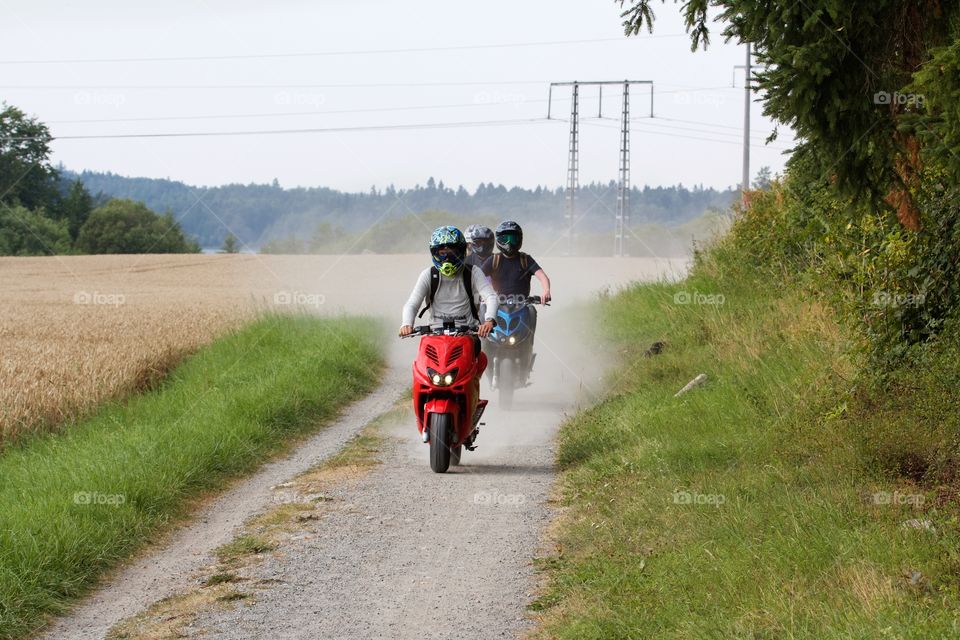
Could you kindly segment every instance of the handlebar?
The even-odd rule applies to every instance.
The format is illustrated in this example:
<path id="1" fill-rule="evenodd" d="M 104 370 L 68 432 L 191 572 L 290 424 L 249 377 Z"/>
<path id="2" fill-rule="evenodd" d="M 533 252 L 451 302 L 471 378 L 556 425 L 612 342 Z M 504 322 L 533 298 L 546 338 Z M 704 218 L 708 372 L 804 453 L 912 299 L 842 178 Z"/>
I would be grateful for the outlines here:
<path id="1" fill-rule="evenodd" d="M 528 296 L 525 301 L 527 304 L 531 304 L 536 305 L 542 304 L 545 306 L 550 306 L 549 302 L 544 303 L 541 296 Z"/>
<path id="2" fill-rule="evenodd" d="M 478 335 L 476 328 L 465 326 L 445 326 L 434 329 L 429 325 L 422 325 L 414 328 L 408 336 L 399 336 L 402 338 L 409 338 L 430 335 L 449 335 L 453 336 L 472 335 Z"/>

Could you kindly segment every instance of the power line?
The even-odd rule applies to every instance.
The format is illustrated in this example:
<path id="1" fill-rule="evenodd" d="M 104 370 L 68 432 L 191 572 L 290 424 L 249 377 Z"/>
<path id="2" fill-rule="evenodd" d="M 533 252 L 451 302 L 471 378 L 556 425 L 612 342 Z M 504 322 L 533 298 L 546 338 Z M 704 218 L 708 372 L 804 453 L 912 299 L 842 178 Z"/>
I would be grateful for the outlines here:
<path id="1" fill-rule="evenodd" d="M 730 90 L 735 88 L 727 86 L 717 86 L 713 87 L 690 87 L 671 90 L 657 91 L 657 95 L 684 93 L 691 93 L 703 91 L 711 91 Z"/>
<path id="2" fill-rule="evenodd" d="M 312 57 L 416 53 L 511 48 L 520 48 L 546 46 L 556 46 L 613 42 L 638 42 L 642 39 L 629 39 L 625 37 L 609 38 L 487 44 L 385 49 L 349 50 L 306 52 L 212 55 L 110 58 L 62 59 L 0 60 L 0 64 L 6 65 L 23 64 L 69 64 L 114 63 L 170 62 L 211 60 L 209 61 Z M 644 36 L 644 39 L 686 37 L 686 34 L 660 34 Z"/>
<path id="3" fill-rule="evenodd" d="M 109 89 L 130 90 L 188 90 L 192 89 L 207 90 L 225 89 L 229 90 L 258 89 L 307 89 L 330 88 L 386 88 L 419 87 L 473 86 L 546 84 L 550 80 L 492 80 L 490 81 L 456 81 L 412 83 L 406 82 L 322 84 L 246 84 L 222 85 L 83 85 L 1 85 L 0 89 L 13 90 L 99 90 Z"/>
<path id="4" fill-rule="evenodd" d="M 723 124 L 674 118 L 660 116 L 656 116 L 656 119 L 673 122 L 677 122 L 689 124 L 693 124 L 705 126 L 721 128 L 734 130 L 738 132 L 742 132 L 744 127 L 740 126 L 726 125 Z"/>
<path id="5" fill-rule="evenodd" d="M 360 83 L 256 84 L 210 85 L 119 85 L 103 84 L 99 85 L 85 84 L 63 85 L 0 85 L 0 89 L 15 90 L 104 90 L 108 89 L 125 90 L 215 90 L 219 89 L 234 90 L 267 89 L 308 89 L 331 88 L 388 88 L 411 87 L 485 86 L 549 84 L 550 80 L 540 79 L 538 80 L 500 80 L 478 81 L 444 81 L 415 83 L 411 82 Z M 685 89 L 658 91 L 658 94 L 692 93 L 702 91 L 739 90 L 725 85 L 724 87 L 693 87 Z"/>
<path id="6" fill-rule="evenodd" d="M 729 144 L 740 146 L 743 143 L 731 140 L 688 135 L 648 129 L 638 128 L 637 130 L 650 134 L 695 140 L 709 142 Z M 757 148 L 778 150 L 781 151 L 789 151 L 788 148 L 769 145 L 750 145 Z M 585 124 L 602 128 L 613 129 L 614 127 L 605 123 L 594 121 Z M 716 135 L 716 132 L 703 132 L 712 134 Z"/>
<path id="7" fill-rule="evenodd" d="M 364 131 L 432 129 L 451 128 L 462 128 L 492 126 L 505 126 L 549 122 L 546 118 L 521 119 L 484 121 L 472 121 L 441 123 L 429 123 L 386 125 L 373 125 L 341 127 L 288 129 L 274 130 L 255 130 L 233 131 L 198 132 L 138 133 L 128 134 L 94 134 L 53 136 L 52 140 L 115 139 L 142 138 L 168 138 L 258 135 L 291 134 L 324 133 Z M 31 139 L 22 137 L 10 138 L 3 139 L 19 141 Z"/>
<path id="8" fill-rule="evenodd" d="M 689 131 L 699 133 L 704 133 L 716 136 L 728 136 L 740 139 L 741 133 L 737 132 L 720 131 L 679 126 L 655 122 L 656 118 L 638 118 L 633 121 L 648 120 L 645 124 L 658 127 L 683 131 Z"/>
<path id="9" fill-rule="evenodd" d="M 93 119 L 56 120 L 46 121 L 49 124 L 115 123 L 126 122 L 203 120 L 207 119 L 225 119 L 322 115 L 347 114 L 377 112 L 384 112 L 454 108 L 488 107 L 492 106 L 517 105 L 528 103 L 544 103 L 545 99 L 498 102 L 479 102 L 438 105 L 424 105 L 347 109 L 337 110 L 266 113 L 192 115 L 176 116 L 134 117 L 123 118 Z"/>

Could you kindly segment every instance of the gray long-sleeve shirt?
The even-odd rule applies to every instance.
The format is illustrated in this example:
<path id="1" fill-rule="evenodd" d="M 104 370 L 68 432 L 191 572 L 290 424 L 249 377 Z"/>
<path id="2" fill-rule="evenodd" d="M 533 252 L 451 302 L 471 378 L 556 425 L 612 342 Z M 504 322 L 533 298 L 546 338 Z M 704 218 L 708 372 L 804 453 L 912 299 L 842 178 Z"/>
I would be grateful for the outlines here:
<path id="1" fill-rule="evenodd" d="M 451 320 L 464 325 L 474 326 L 478 323 L 471 316 L 470 305 L 461 273 L 451 277 L 440 277 L 438 287 L 429 310 L 430 324 L 435 325 Z M 429 294 L 430 288 L 431 269 L 427 268 L 421 274 L 403 309 L 402 325 L 414 326 L 416 314 Z M 495 320 L 497 311 L 497 294 L 480 268 L 475 266 L 470 266 L 471 270 L 473 291 L 485 301 L 485 320 Z"/>

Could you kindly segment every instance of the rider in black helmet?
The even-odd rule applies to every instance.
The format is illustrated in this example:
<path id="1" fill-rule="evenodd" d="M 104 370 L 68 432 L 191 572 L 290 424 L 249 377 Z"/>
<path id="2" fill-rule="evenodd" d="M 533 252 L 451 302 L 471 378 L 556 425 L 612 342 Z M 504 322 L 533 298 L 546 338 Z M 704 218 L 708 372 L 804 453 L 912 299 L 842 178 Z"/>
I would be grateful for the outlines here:
<path id="1" fill-rule="evenodd" d="M 535 277 L 541 282 L 543 303 L 551 302 L 550 279 L 533 257 L 521 251 L 523 239 L 523 231 L 519 224 L 513 221 L 504 221 L 498 225 L 495 234 L 495 240 L 499 253 L 489 257 L 485 260 L 482 267 L 485 274 L 492 279 L 495 290 L 502 296 L 530 296 L 530 278 Z"/>
<path id="2" fill-rule="evenodd" d="M 500 300 L 504 301 L 510 298 L 524 298 L 530 295 L 531 278 L 536 277 L 540 282 L 542 290 L 542 303 L 545 304 L 551 301 L 550 279 L 533 257 L 521 251 L 523 236 L 523 231 L 519 224 L 513 221 L 504 221 L 498 225 L 495 234 L 495 241 L 499 252 L 487 258 L 482 265 L 483 272 L 490 278 Z M 529 321 L 531 325 L 531 337 L 526 343 L 528 354 L 532 353 L 533 341 L 537 318 L 536 308 L 531 306 L 529 310 Z"/>

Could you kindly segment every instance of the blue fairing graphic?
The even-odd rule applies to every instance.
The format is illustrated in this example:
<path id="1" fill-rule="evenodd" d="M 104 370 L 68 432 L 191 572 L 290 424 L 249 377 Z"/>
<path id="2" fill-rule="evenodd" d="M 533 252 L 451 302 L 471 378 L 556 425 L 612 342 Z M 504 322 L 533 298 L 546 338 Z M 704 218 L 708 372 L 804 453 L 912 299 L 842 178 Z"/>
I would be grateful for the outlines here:
<path id="1" fill-rule="evenodd" d="M 508 337 L 527 328 L 524 321 L 528 311 L 524 307 L 514 311 L 507 311 L 500 309 L 497 314 L 498 318 L 497 324 L 494 330 L 494 335 Z"/>

